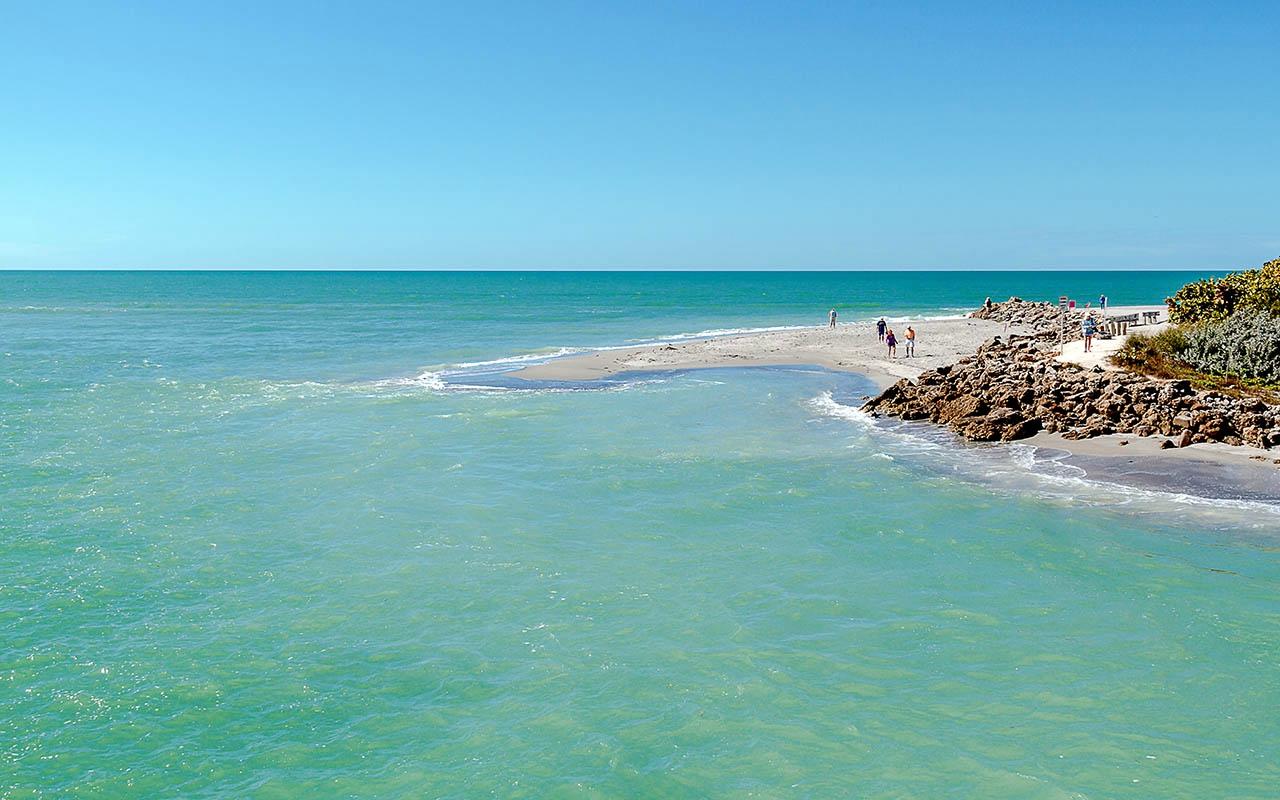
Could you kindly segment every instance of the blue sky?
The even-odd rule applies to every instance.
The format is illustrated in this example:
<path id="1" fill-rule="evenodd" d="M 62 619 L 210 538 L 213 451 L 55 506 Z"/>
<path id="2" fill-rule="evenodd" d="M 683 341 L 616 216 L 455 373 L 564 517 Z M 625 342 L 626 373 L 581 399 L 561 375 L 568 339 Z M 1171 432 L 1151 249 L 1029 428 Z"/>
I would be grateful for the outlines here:
<path id="1" fill-rule="evenodd" d="M 6 4 L 0 42 L 0 268 L 475 268 L 1246 267 L 1280 255 L 1280 3 L 482 3 L 49 3 Z"/>

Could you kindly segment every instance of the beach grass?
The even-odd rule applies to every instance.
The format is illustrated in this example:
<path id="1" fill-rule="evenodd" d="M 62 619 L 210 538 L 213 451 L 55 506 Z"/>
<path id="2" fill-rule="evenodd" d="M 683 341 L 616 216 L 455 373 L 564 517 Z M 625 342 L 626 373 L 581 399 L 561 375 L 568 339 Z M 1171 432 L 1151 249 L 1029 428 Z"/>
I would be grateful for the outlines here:
<path id="1" fill-rule="evenodd" d="M 1157 378 L 1189 380 L 1195 388 L 1217 391 L 1234 396 L 1255 396 L 1273 403 L 1280 402 L 1280 385 L 1228 375 L 1213 374 L 1197 369 L 1180 357 L 1186 346 L 1186 330 L 1176 325 L 1153 334 L 1135 333 L 1127 337 L 1121 348 L 1109 358 L 1112 363 L 1124 369 Z"/>

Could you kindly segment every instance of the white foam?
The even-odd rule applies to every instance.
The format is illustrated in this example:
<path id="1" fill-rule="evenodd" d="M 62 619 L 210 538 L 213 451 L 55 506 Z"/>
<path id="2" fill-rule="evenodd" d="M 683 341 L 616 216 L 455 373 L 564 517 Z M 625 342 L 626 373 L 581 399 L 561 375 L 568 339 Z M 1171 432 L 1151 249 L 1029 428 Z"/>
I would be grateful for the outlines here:
<path id="1" fill-rule="evenodd" d="M 622 381 L 614 381 L 587 386 L 545 386 L 533 384 L 528 386 L 502 386 L 461 382 L 460 378 L 464 378 L 469 374 L 476 377 L 493 373 L 469 373 L 451 370 L 427 370 L 415 376 L 342 384 L 314 384 L 327 387 L 330 391 L 351 391 L 380 396 L 437 395 L 459 393 L 478 395 L 524 395 L 555 394 L 576 392 L 627 391 L 640 387 L 649 387 L 667 383 L 669 379 L 662 377 L 649 377 L 642 379 Z M 293 385 L 301 386 L 306 382 Z"/>
<path id="2" fill-rule="evenodd" d="M 472 362 L 460 362 L 449 366 L 454 369 L 472 369 L 478 367 L 513 365 L 524 365 L 529 362 L 544 361 L 560 357 L 588 352 L 586 348 L 560 347 L 548 352 L 522 354 L 488 360 Z"/>
<path id="3" fill-rule="evenodd" d="M 594 352 L 625 350 L 668 343 L 727 336 L 793 330 L 801 330 L 816 326 L 773 326 L 756 328 L 711 329 L 694 333 L 681 333 L 654 338 L 629 340 L 625 343 L 616 345 L 550 347 L 538 352 L 526 353 L 479 361 L 453 363 L 442 365 L 436 374 L 448 377 L 470 374 L 490 374 L 497 371 L 513 371 L 517 368 L 545 362 L 563 357 Z M 510 370 L 481 370 L 488 367 L 510 367 Z"/>
<path id="4" fill-rule="evenodd" d="M 424 371 L 418 375 L 409 377 L 385 379 L 369 382 L 363 385 L 372 388 L 414 388 L 432 391 L 443 391 L 448 387 L 440 372 Z"/>
<path id="5" fill-rule="evenodd" d="M 1067 461 L 1069 453 L 1021 443 L 981 445 L 966 444 L 948 430 L 929 424 L 875 418 L 859 408 L 839 403 L 827 392 L 808 401 L 811 408 L 824 415 L 854 423 L 859 436 L 875 440 L 869 445 L 899 461 L 909 461 L 928 451 L 928 467 L 945 471 L 1004 493 L 1019 494 L 1031 489 L 1043 499 L 1066 504 L 1105 507 L 1139 507 L 1146 513 L 1183 513 L 1190 506 L 1207 513 L 1226 514 L 1235 525 L 1242 522 L 1257 527 L 1274 527 L 1280 514 L 1280 505 L 1254 500 L 1217 498 L 1144 487 L 1137 487 L 1090 478 L 1084 469 Z M 851 447 L 867 446 L 865 442 L 854 442 Z"/>
<path id="6" fill-rule="evenodd" d="M 485 360 L 440 365 L 439 374 L 450 378 L 470 374 L 490 374 L 494 372 L 509 371 L 563 357 L 588 353 L 622 350 L 698 340 L 824 328 L 825 324 L 815 324 L 806 325 L 784 325 L 753 327 L 717 328 L 646 338 L 628 340 L 622 344 L 613 345 L 549 347 L 539 352 L 525 353 Z M 967 313 L 884 317 L 888 321 L 894 322 L 915 321 L 935 321 L 964 319 Z M 845 324 L 870 324 L 880 317 L 871 317 Z"/>
<path id="7" fill-rule="evenodd" d="M 930 315 L 888 316 L 882 318 L 887 322 L 900 323 L 905 322 L 928 321 L 947 321 L 962 320 L 968 318 L 969 313 L 958 313 L 954 314 Z M 882 317 L 876 317 L 870 320 L 865 320 L 865 322 L 874 322 Z"/>
<path id="8" fill-rule="evenodd" d="M 817 328 L 824 329 L 828 326 L 824 322 L 805 325 L 786 325 L 755 327 L 727 328 L 709 329 L 693 333 L 684 333 L 644 340 L 633 340 L 629 346 L 642 346 L 646 344 L 659 344 L 668 342 L 707 338 L 802 330 Z M 862 317 L 839 322 L 841 326 L 864 324 L 872 324 L 882 318 L 889 322 L 934 321 L 960 320 L 968 317 L 968 313 L 961 309 L 944 309 L 955 313 L 926 315 L 918 314 L 907 315 Z"/>
<path id="9" fill-rule="evenodd" d="M 826 326 L 815 324 L 809 325 L 791 325 L 756 327 L 709 329 L 692 333 L 680 333 L 647 340 L 633 340 L 629 347 L 697 339 L 787 331 L 802 330 Z"/>
<path id="10" fill-rule="evenodd" d="M 21 306 L 0 306 L 0 312 L 13 312 L 17 311 L 34 312 L 53 312 L 58 313 L 62 312 L 85 313 L 121 313 L 127 311 L 127 308 L 102 306 L 57 306 L 35 305 L 25 305 Z"/>

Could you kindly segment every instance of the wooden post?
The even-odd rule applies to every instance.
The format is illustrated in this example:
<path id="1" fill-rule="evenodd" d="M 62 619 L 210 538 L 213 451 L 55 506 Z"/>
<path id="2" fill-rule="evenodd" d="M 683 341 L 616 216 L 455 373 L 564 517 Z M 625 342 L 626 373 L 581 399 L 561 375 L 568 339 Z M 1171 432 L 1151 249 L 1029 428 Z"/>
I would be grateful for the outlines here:
<path id="1" fill-rule="evenodd" d="M 1059 308 L 1061 313 L 1060 328 L 1060 337 L 1059 350 L 1060 354 L 1065 353 L 1065 331 L 1067 323 L 1069 298 L 1065 295 L 1059 296 Z"/>

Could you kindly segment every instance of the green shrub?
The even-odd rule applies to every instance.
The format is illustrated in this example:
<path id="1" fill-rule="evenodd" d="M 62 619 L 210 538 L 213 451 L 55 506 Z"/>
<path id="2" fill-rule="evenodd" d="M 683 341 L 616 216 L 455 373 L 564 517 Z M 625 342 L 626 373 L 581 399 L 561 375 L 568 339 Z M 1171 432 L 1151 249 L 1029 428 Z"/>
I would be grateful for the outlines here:
<path id="1" fill-rule="evenodd" d="M 1183 329 L 1175 327 L 1168 327 L 1154 335 L 1138 332 L 1128 336 L 1118 351 L 1111 356 L 1112 362 L 1118 365 L 1161 377 L 1181 377 L 1189 368 L 1182 360 L 1181 355 L 1186 346 L 1186 336 Z"/>
<path id="2" fill-rule="evenodd" d="M 1223 321 L 1207 323 L 1185 331 L 1183 345 L 1178 354 L 1179 358 L 1195 369 L 1215 375 L 1232 377 L 1274 385 L 1280 384 L 1280 318 L 1267 313 L 1251 312 L 1237 312 Z"/>
<path id="3" fill-rule="evenodd" d="M 1186 284 L 1168 300 L 1170 321 L 1180 324 L 1190 324 L 1225 320 L 1238 312 L 1262 312 L 1273 315 L 1280 314 L 1280 258 L 1266 263 L 1257 269 L 1231 273 L 1221 278 L 1212 278 Z"/>

